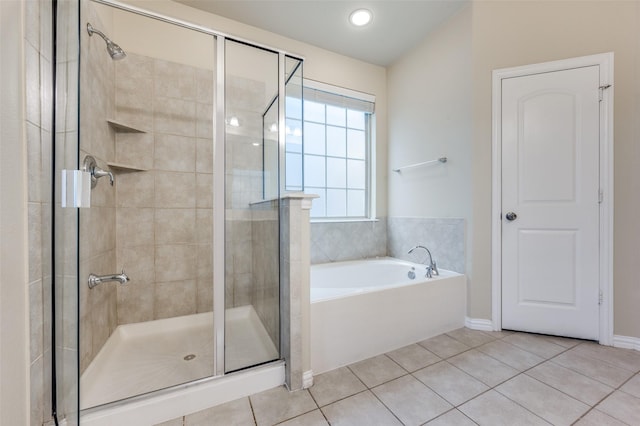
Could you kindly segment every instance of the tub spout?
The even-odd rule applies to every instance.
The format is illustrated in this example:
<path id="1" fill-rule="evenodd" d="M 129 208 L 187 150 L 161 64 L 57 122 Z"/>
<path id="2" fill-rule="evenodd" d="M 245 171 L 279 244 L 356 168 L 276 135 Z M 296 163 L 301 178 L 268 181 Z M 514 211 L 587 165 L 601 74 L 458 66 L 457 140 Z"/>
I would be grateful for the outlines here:
<path id="1" fill-rule="evenodd" d="M 124 284 L 130 280 L 129 277 L 125 274 L 124 268 L 120 274 L 104 275 L 100 276 L 92 273 L 89 274 L 88 283 L 89 288 L 91 289 L 104 282 L 117 281 Z"/>
<path id="2" fill-rule="evenodd" d="M 429 262 L 426 267 L 426 277 L 431 279 L 434 275 L 438 276 L 439 274 L 436 263 L 433 259 L 430 250 L 424 246 L 418 245 L 409 250 L 407 254 L 411 254 L 415 249 L 421 249 L 425 250 L 428 256 L 428 260 Z M 427 260 L 425 259 L 425 265 Z"/>

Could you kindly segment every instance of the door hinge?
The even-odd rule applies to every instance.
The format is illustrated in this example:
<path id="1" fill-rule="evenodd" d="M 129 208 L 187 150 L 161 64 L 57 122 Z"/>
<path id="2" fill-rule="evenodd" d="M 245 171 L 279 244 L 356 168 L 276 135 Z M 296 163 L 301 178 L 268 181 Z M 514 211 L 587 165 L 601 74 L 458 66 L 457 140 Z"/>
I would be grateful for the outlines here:
<path id="1" fill-rule="evenodd" d="M 608 85 L 603 85 L 599 87 L 599 101 L 602 101 L 603 99 L 604 90 L 605 90 L 611 87 L 611 84 L 606 84 Z"/>
<path id="2" fill-rule="evenodd" d="M 598 304 L 601 305 L 602 305 L 603 301 L 603 291 L 601 290 L 599 290 L 599 295 Z"/>
<path id="3" fill-rule="evenodd" d="M 598 202 L 600 205 L 603 201 L 604 196 L 603 191 L 601 188 L 598 191 Z"/>

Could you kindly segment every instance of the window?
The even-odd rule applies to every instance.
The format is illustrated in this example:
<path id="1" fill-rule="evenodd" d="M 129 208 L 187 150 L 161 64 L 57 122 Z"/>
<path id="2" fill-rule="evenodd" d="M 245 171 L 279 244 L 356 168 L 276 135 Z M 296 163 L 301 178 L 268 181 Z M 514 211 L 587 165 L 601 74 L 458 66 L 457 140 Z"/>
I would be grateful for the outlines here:
<path id="1" fill-rule="evenodd" d="M 300 190 L 319 195 L 313 202 L 311 217 L 317 219 L 359 218 L 364 220 L 372 215 L 371 203 L 372 149 L 372 115 L 374 111 L 373 97 L 364 94 L 319 83 L 305 80 L 304 86 L 303 117 L 287 114 L 286 121 L 288 134 L 302 125 L 304 140 L 303 145 L 286 143 L 286 190 Z"/>

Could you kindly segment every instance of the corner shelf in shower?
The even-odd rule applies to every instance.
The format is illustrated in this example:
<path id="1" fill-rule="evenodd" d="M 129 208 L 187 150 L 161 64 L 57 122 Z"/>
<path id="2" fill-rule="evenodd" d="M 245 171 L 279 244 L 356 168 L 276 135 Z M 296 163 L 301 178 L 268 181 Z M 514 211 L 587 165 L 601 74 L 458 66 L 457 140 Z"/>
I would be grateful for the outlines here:
<path id="1" fill-rule="evenodd" d="M 136 166 L 119 163 L 113 162 L 107 162 L 107 164 L 111 170 L 112 170 L 117 173 L 120 172 L 141 172 L 146 171 L 149 169 L 144 169 Z"/>
<path id="2" fill-rule="evenodd" d="M 110 126 L 112 128 L 117 132 L 122 133 L 146 133 L 146 131 L 133 127 L 130 125 L 112 119 L 108 119 L 107 122 Z"/>

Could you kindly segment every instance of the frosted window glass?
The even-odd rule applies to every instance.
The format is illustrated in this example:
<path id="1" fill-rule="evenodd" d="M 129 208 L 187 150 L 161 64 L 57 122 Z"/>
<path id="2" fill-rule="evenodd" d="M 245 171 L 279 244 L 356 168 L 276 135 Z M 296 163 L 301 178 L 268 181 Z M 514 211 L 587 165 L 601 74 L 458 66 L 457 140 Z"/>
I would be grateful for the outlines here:
<path id="1" fill-rule="evenodd" d="M 360 111 L 348 110 L 347 113 L 347 127 L 355 129 L 364 130 L 365 128 L 365 113 Z"/>
<path id="2" fill-rule="evenodd" d="M 309 155 L 304 155 L 304 173 L 305 185 L 311 187 L 323 187 L 326 185 L 325 176 L 325 157 L 321 156 Z"/>
<path id="3" fill-rule="evenodd" d="M 364 159 L 366 154 L 365 145 L 365 133 L 364 131 L 348 129 L 347 134 L 347 157 L 353 158 Z"/>
<path id="4" fill-rule="evenodd" d="M 302 119 L 302 101 L 300 98 L 296 97 L 287 96 L 285 102 L 285 116 L 288 117 L 300 120 Z"/>
<path id="5" fill-rule="evenodd" d="M 346 129 L 343 127 L 326 126 L 327 138 L 327 155 L 333 156 L 344 157 L 346 156 Z"/>
<path id="6" fill-rule="evenodd" d="M 348 160 L 347 165 L 347 170 L 348 188 L 365 189 L 366 176 L 366 172 L 365 161 L 361 160 Z"/>
<path id="7" fill-rule="evenodd" d="M 319 123 L 325 123 L 325 108 L 324 104 L 314 102 L 310 101 L 304 101 L 304 121 L 311 121 Z"/>
<path id="8" fill-rule="evenodd" d="M 313 199 L 310 214 L 311 217 L 326 217 L 326 189 L 322 188 L 305 187 L 305 193 L 310 194 L 315 194 L 319 196 L 319 198 Z"/>
<path id="9" fill-rule="evenodd" d="M 300 120 L 290 119 L 286 119 L 286 126 L 287 130 L 286 135 L 286 151 L 293 152 L 302 153 L 302 123 Z"/>
<path id="10" fill-rule="evenodd" d="M 302 187 L 302 155 L 294 153 L 286 153 L 285 161 L 287 166 L 285 167 L 286 173 L 285 180 L 286 178 L 286 189 L 290 190 Z"/>
<path id="11" fill-rule="evenodd" d="M 348 216 L 365 216 L 365 190 L 347 190 L 347 204 L 348 208 L 347 212 Z"/>
<path id="12" fill-rule="evenodd" d="M 346 109 L 344 108 L 328 105 L 326 107 L 327 120 L 327 124 L 330 124 L 344 127 L 346 124 Z"/>
<path id="13" fill-rule="evenodd" d="M 327 157 L 327 187 L 340 188 L 346 188 L 346 160 L 343 158 L 335 158 Z"/>
<path id="14" fill-rule="evenodd" d="M 306 154 L 312 154 L 325 155 L 325 126 L 320 124 L 311 123 L 305 122 L 304 127 L 304 141 L 305 145 L 304 150 Z"/>
<path id="15" fill-rule="evenodd" d="M 342 189 L 327 189 L 326 194 L 326 208 L 327 210 L 326 215 L 329 217 L 346 217 L 346 190 Z"/>

